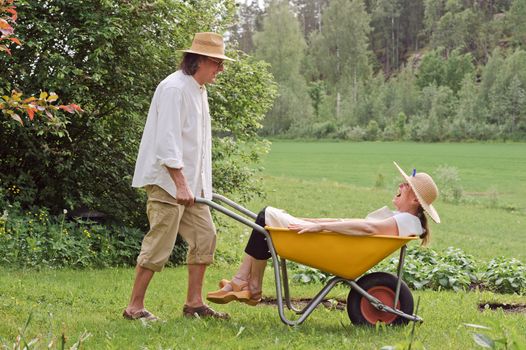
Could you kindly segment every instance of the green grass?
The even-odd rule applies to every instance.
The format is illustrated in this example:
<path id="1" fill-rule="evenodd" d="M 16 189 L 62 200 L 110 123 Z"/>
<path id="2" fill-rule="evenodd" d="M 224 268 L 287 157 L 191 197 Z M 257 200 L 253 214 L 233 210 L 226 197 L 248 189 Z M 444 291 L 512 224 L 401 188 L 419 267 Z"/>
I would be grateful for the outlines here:
<path id="1" fill-rule="evenodd" d="M 120 314 L 127 303 L 134 275 L 133 269 L 18 271 L 0 267 L 0 344 L 12 344 L 29 314 L 33 315 L 26 334 L 27 339 L 41 336 L 40 348 L 45 348 L 48 338 L 57 342 L 64 331 L 68 349 L 85 330 L 93 335 L 82 345 L 89 349 L 261 349 L 309 349 L 324 348 L 377 349 L 385 345 L 394 345 L 406 338 L 406 328 L 377 329 L 351 326 L 345 312 L 318 309 L 300 327 L 292 328 L 282 325 L 275 307 L 267 306 L 250 307 L 235 303 L 216 307 L 231 314 L 232 320 L 227 322 L 184 319 L 181 314 L 186 290 L 186 268 L 180 267 L 167 269 L 155 277 L 147 295 L 147 307 L 166 321 L 150 325 L 122 320 Z M 398 143 L 295 143 L 280 141 L 273 144 L 272 151 L 265 161 L 266 171 L 264 178 L 267 198 L 252 201 L 248 206 L 255 212 L 265 205 L 282 207 L 299 216 L 314 217 L 340 217 L 361 216 L 391 201 L 395 183 L 401 179 L 390 161 L 397 160 L 406 169 L 416 166 L 418 170 L 432 172 L 440 163 L 458 167 L 465 190 L 476 193 L 487 192 L 492 188 L 498 190 L 500 206 L 492 207 L 485 203 L 453 204 L 440 201 L 436 204 L 444 223 L 432 226 L 434 248 L 459 247 L 479 260 L 487 260 L 499 255 L 526 260 L 524 246 L 526 153 L 524 144 L 437 144 L 429 145 Z M 419 314 L 426 320 L 417 330 L 417 339 L 429 349 L 475 349 L 476 345 L 471 338 L 471 330 L 461 325 L 467 323 L 490 325 L 494 321 L 517 334 L 526 343 L 526 325 L 523 314 L 505 314 L 501 311 L 478 311 L 477 306 L 481 301 L 526 303 L 526 297 L 485 292 L 443 292 L 424 291 L 413 293 L 415 298 L 421 297 Z M 222 219 L 230 225 L 219 230 L 217 261 L 207 272 L 205 291 L 215 290 L 217 281 L 233 274 L 249 234 L 247 227 Z M 292 285 L 294 296 L 311 297 L 322 287 L 318 285 Z M 275 292 L 270 267 L 265 277 L 265 296 L 273 296 Z M 346 298 L 347 290 L 341 286 L 331 293 L 331 297 Z M 385 176 L 385 187 L 374 188 L 375 178 L 380 173 Z M 506 206 L 512 206 L 519 210 L 508 210 Z"/>
<path id="2" fill-rule="evenodd" d="M 318 181 L 324 179 L 355 185 L 361 187 L 373 187 L 379 173 L 386 178 L 385 184 L 391 185 L 400 178 L 391 161 L 396 161 L 407 173 L 414 167 L 419 171 L 425 171 L 431 174 L 439 165 L 446 165 L 458 168 L 464 190 L 472 194 L 481 195 L 496 191 L 502 204 L 513 206 L 525 211 L 526 207 L 526 144 L 522 143 L 497 144 L 485 143 L 442 143 L 438 144 L 383 142 L 342 143 L 296 142 L 274 141 L 270 153 L 265 162 L 266 174 L 271 175 Z"/>
<path id="3" fill-rule="evenodd" d="M 120 314 L 125 304 L 133 278 L 133 271 L 129 269 L 107 269 L 99 271 L 73 271 L 69 270 L 34 272 L 1 270 L 0 336 L 13 342 L 18 328 L 22 326 L 32 311 L 32 320 L 26 333 L 26 340 L 41 336 L 40 348 L 44 348 L 49 338 L 54 338 L 56 343 L 63 332 L 67 338 L 66 348 L 70 347 L 85 330 L 93 335 L 82 345 L 89 349 L 217 349 L 221 348 L 238 349 L 311 349 L 324 348 L 377 349 L 385 345 L 392 345 L 405 339 L 405 328 L 376 329 L 365 327 L 351 327 L 345 311 L 333 311 L 322 308 L 316 310 L 304 324 L 295 328 L 286 327 L 279 320 L 276 307 L 260 305 L 253 308 L 237 303 L 216 307 L 233 315 L 232 321 L 198 320 L 186 320 L 180 315 L 185 293 L 186 272 L 184 268 L 166 269 L 154 279 L 148 293 L 148 307 L 166 321 L 149 325 L 122 319 Z M 417 329 L 417 339 L 424 343 L 428 349 L 466 349 L 475 348 L 468 329 L 462 323 L 488 324 L 497 322 L 524 335 L 526 328 L 523 315 L 517 314 L 506 315 L 499 311 L 478 312 L 477 305 L 483 301 L 525 301 L 517 296 L 499 296 L 489 293 L 417 292 L 414 297 L 421 298 L 420 314 L 426 321 Z M 216 281 L 227 272 L 233 272 L 232 266 L 223 265 L 212 267 L 208 273 L 206 290 L 214 289 Z M 312 295 L 317 286 L 299 287 L 299 294 Z M 347 290 L 339 287 L 331 296 L 340 298 L 345 297 Z M 267 291 L 271 292 L 273 286 L 271 280 L 266 278 Z"/>

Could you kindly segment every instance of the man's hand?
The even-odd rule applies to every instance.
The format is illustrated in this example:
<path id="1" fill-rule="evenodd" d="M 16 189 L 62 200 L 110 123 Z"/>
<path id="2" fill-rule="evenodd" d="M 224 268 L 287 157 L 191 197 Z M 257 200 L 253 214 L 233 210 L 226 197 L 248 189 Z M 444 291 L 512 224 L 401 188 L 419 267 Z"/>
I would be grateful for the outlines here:
<path id="1" fill-rule="evenodd" d="M 181 169 L 169 168 L 167 167 L 170 175 L 175 184 L 177 190 L 176 195 L 176 202 L 181 205 L 188 206 L 192 206 L 195 201 L 194 195 L 189 187 L 185 177 Z"/>
<path id="2" fill-rule="evenodd" d="M 311 232 L 319 232 L 323 231 L 322 225 L 319 223 L 307 223 L 305 224 L 289 224 L 288 227 L 289 230 L 295 231 L 299 234 Z"/>
<path id="3" fill-rule="evenodd" d="M 195 203 L 195 198 L 192 192 L 188 186 L 187 185 L 182 187 L 177 186 L 176 201 L 177 203 L 186 206 L 191 206 Z"/>

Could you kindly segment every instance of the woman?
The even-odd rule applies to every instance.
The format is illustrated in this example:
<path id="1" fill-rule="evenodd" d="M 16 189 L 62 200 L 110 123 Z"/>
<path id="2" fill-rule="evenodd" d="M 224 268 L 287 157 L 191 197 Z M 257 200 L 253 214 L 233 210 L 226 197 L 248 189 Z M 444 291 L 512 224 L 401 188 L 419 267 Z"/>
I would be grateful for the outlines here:
<path id="1" fill-rule="evenodd" d="M 427 245 L 430 240 L 430 232 L 425 214 L 426 212 L 436 223 L 440 223 L 440 218 L 432 203 L 438 196 L 438 189 L 431 176 L 425 173 L 417 173 L 414 169 L 412 176 L 408 176 L 398 165 L 394 163 L 406 181 L 399 185 L 398 190 L 392 201 L 397 210 L 392 212 L 386 206 L 371 213 L 364 219 L 302 219 L 296 218 L 279 209 L 267 207 L 260 212 L 256 220 L 257 224 L 261 226 L 284 227 L 302 234 L 312 232 L 330 231 L 350 235 L 383 235 L 406 236 L 420 236 L 423 245 Z M 220 281 L 220 290 L 208 293 L 207 297 L 209 301 L 222 304 L 235 300 L 255 305 L 261 300 L 263 276 L 267 261 L 271 256 L 265 237 L 257 231 L 253 231 L 245 249 L 245 255 L 239 269 L 231 281 L 225 280 Z"/>

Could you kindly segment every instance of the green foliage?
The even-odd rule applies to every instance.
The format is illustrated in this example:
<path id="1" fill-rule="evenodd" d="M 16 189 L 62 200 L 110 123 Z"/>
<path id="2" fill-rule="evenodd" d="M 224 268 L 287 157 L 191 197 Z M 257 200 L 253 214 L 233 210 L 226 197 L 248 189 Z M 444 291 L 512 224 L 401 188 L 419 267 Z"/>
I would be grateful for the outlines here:
<path id="1" fill-rule="evenodd" d="M 477 281 L 475 273 L 475 266 L 473 258 L 459 249 L 450 247 L 444 251 L 439 252 L 429 249 L 423 249 L 410 247 L 407 252 L 404 268 L 403 280 L 413 289 L 431 289 L 435 290 L 450 289 L 457 291 L 467 289 L 472 283 Z M 379 270 L 395 273 L 398 263 L 398 258 L 391 258 L 386 264 L 380 265 Z M 383 266 L 387 270 L 382 270 Z"/>
<path id="2" fill-rule="evenodd" d="M 71 267 L 75 268 L 129 266 L 134 267 L 144 233 L 138 229 L 114 225 L 102 225 L 95 222 L 66 218 L 67 210 L 61 216 L 52 216 L 46 208 L 30 211 L 23 211 L 18 203 L 11 204 L 5 201 L 3 196 L 0 192 L 0 207 L 4 208 L 0 221 L 0 249 L 4 252 L 0 260 L 0 265 L 36 268 L 54 268 Z M 171 264 L 181 263 L 184 259 L 186 249 L 185 245 L 177 245 L 170 259 Z"/>
<path id="3" fill-rule="evenodd" d="M 254 34 L 254 42 L 256 46 L 255 56 L 269 63 L 271 71 L 276 80 L 278 87 L 278 96 L 264 121 L 264 133 L 273 135 L 288 131 L 294 123 L 304 124 L 312 115 L 306 82 L 300 73 L 300 65 L 303 60 L 306 44 L 300 29 L 298 20 L 291 11 L 287 2 L 279 1 L 272 1 L 267 9 L 268 13 L 263 22 L 262 30 Z"/>
<path id="4" fill-rule="evenodd" d="M 320 283 L 324 283 L 332 276 L 319 270 L 308 266 L 293 263 L 289 263 L 291 270 L 295 272 L 292 277 L 292 281 L 302 284 Z"/>
<path id="5" fill-rule="evenodd" d="M 434 172 L 434 177 L 438 187 L 440 190 L 440 198 L 445 201 L 456 203 L 460 202 L 462 198 L 463 194 L 463 190 L 457 168 L 446 165 L 440 165 Z"/>
<path id="6" fill-rule="evenodd" d="M 465 324 L 463 325 L 474 330 L 471 332 L 474 343 L 483 348 L 498 350 L 510 349 L 521 350 L 526 348 L 526 343 L 517 333 L 515 329 L 506 326 L 500 322 L 495 321 L 490 323 L 490 327 L 477 324 Z"/>
<path id="7" fill-rule="evenodd" d="M 485 286 L 496 292 L 503 293 L 517 293 L 519 294 L 526 293 L 526 265 L 517 259 L 513 258 L 509 259 L 503 257 L 499 257 L 491 260 L 487 265 L 483 273 L 482 277 L 485 282 Z"/>
<path id="8" fill-rule="evenodd" d="M 524 20 L 526 17 L 526 2 L 519 0 L 513 0 L 509 13 L 509 22 L 510 28 L 513 34 L 513 40 L 516 45 L 525 49 L 526 45 L 526 24 Z"/>
<path id="9" fill-rule="evenodd" d="M 213 142 L 212 154 L 213 164 L 213 186 L 215 191 L 227 195 L 233 195 L 245 201 L 261 193 L 259 179 L 257 175 L 260 170 L 256 167 L 260 160 L 260 157 L 268 152 L 269 146 L 268 142 L 260 139 L 257 135 L 266 112 L 269 110 L 276 95 L 276 84 L 268 70 L 268 65 L 238 51 L 232 51 L 229 55 L 236 58 L 218 78 L 217 84 L 210 86 L 210 107 L 212 116 Z"/>
<path id="10" fill-rule="evenodd" d="M 3 120 L 0 124 L 0 188 L 17 188 L 17 193 L 9 191 L 5 194 L 11 202 L 17 201 L 25 208 L 35 205 L 49 208 L 52 213 L 84 207 L 104 212 L 116 222 L 145 228 L 144 194 L 131 188 L 130 183 L 140 139 L 152 93 L 158 83 L 176 69 L 176 49 L 188 47 L 195 32 L 213 30 L 221 33 L 232 18 L 235 6 L 232 1 L 216 0 L 184 2 L 162 1 L 147 3 L 138 0 L 113 2 L 95 0 L 83 1 L 20 1 L 17 7 L 19 18 L 16 30 L 24 45 L 13 49 L 13 57 L 0 57 L 0 75 L 11 83 L 0 82 L 0 94 L 5 94 L 16 88 L 29 93 L 38 92 L 41 86 L 45 86 L 65 100 L 78 102 L 86 112 L 78 116 L 64 116 L 60 121 L 61 128 L 54 129 L 47 123 L 33 123 L 23 128 L 16 128 L 11 120 Z M 220 79 L 226 88 L 210 87 L 211 112 L 218 138 L 214 139 L 217 162 L 214 166 L 216 177 L 214 187 L 225 193 L 237 192 L 248 198 L 252 192 L 257 193 L 254 171 L 249 169 L 265 151 L 264 143 L 251 141 L 265 112 L 270 108 L 275 88 L 265 66 L 247 57 L 232 52 L 241 59 L 230 66 Z"/>
<path id="11" fill-rule="evenodd" d="M 457 93 L 461 86 L 461 83 L 465 76 L 474 73 L 474 66 L 472 62 L 472 58 L 470 54 L 460 54 L 459 50 L 453 50 L 446 59 L 440 53 L 441 50 L 435 50 L 425 55 L 421 63 L 417 74 L 418 78 L 417 83 L 420 88 L 424 88 L 431 85 L 446 86 L 450 88 L 453 92 Z"/>
<path id="12" fill-rule="evenodd" d="M 467 290 L 472 287 L 478 285 L 498 293 L 513 293 L 522 294 L 526 292 L 526 265 L 514 258 L 510 259 L 500 258 L 492 259 L 485 267 L 481 262 L 476 262 L 472 256 L 464 253 L 461 249 L 450 247 L 443 251 L 418 248 L 411 246 L 407 249 L 402 279 L 414 290 L 430 289 L 435 290 L 452 290 L 456 291 Z M 307 266 L 293 264 L 292 268 L 295 272 L 292 279 L 300 284 L 317 283 L 323 283 L 330 278 L 330 275 Z M 397 256 L 381 263 L 372 269 L 372 271 L 382 271 L 396 274 L 399 260 Z"/>

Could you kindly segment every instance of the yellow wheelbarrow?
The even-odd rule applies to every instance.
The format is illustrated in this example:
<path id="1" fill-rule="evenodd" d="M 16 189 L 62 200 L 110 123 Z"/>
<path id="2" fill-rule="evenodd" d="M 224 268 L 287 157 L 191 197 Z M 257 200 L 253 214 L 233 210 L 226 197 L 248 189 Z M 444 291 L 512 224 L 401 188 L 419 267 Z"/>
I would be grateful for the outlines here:
<path id="1" fill-rule="evenodd" d="M 346 309 L 352 323 L 357 324 L 374 325 L 378 322 L 389 324 L 404 324 L 410 321 L 423 322 L 421 318 L 413 313 L 414 304 L 411 292 L 402 279 L 404 261 L 407 243 L 418 238 L 412 237 L 380 236 L 352 236 L 329 232 L 300 234 L 283 228 L 262 227 L 242 216 L 214 202 L 201 198 L 196 198 L 196 202 L 205 204 L 242 223 L 263 234 L 266 238 L 271 255 L 276 283 L 276 294 L 279 316 L 284 323 L 291 326 L 299 325 L 308 317 L 338 283 L 344 283 L 351 287 L 347 300 Z M 286 260 L 290 260 L 334 275 L 314 298 L 302 309 L 297 309 L 292 305 L 289 290 Z M 381 272 L 363 274 L 399 248 L 400 252 L 397 275 Z M 258 215 L 223 196 L 214 193 L 213 199 L 226 204 L 254 220 Z M 296 320 L 289 320 L 284 313 L 284 304 L 299 316 Z"/>

